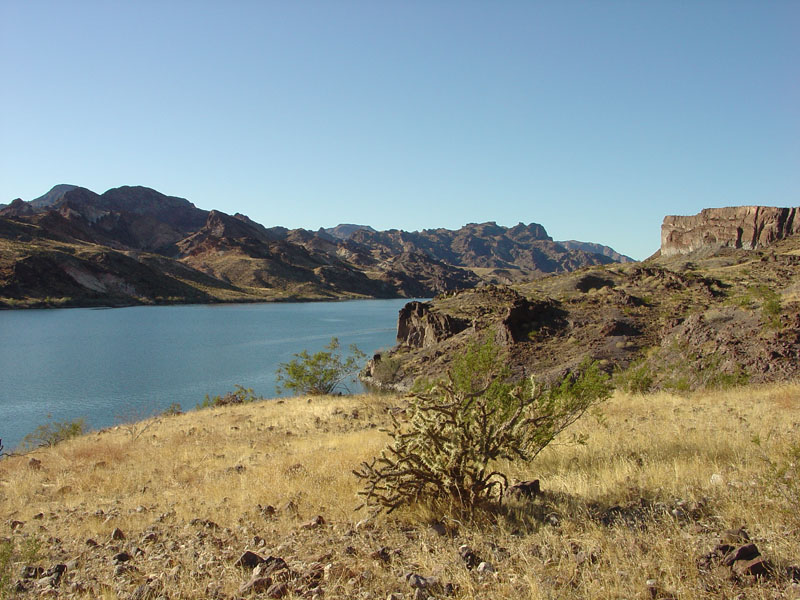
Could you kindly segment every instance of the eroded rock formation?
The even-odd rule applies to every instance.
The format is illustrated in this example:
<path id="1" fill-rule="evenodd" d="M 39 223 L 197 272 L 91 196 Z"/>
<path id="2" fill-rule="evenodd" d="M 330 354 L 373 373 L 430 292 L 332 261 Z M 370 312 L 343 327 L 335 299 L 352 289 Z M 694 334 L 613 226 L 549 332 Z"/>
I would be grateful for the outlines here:
<path id="1" fill-rule="evenodd" d="M 800 208 L 786 208 L 759 206 L 732 207 L 703 209 L 699 214 L 691 216 L 665 216 L 661 232 L 661 256 L 684 254 L 705 248 L 715 249 L 725 247 L 747 249 L 754 249 L 766 246 L 780 239 L 800 233 Z"/>

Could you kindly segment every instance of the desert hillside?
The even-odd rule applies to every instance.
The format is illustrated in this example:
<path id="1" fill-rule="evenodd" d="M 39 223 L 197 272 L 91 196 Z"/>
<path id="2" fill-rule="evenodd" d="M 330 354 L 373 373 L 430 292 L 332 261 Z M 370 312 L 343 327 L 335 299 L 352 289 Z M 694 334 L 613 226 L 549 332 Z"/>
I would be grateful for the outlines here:
<path id="1" fill-rule="evenodd" d="M 530 499 L 510 499 L 500 509 L 465 520 L 418 506 L 373 518 L 356 508 L 359 483 L 350 470 L 376 454 L 388 439 L 380 429 L 406 402 L 399 396 L 306 397 L 200 410 L 117 427 L 0 461 L 0 594 L 4 598 L 192 599 L 197 598 L 577 598 L 796 598 L 800 592 L 800 523 L 797 511 L 800 489 L 797 467 L 800 384 L 790 383 L 680 396 L 616 394 L 602 406 L 603 419 L 585 416 L 569 433 L 587 435 L 586 445 L 553 444 L 532 464 L 498 465 L 520 480 L 539 478 L 543 494 Z"/>

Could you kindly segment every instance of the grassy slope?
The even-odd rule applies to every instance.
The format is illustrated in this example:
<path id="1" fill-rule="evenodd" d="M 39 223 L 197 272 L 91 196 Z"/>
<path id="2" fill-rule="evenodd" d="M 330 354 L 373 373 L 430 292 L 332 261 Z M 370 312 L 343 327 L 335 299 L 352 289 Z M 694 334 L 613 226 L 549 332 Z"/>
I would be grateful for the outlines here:
<path id="1" fill-rule="evenodd" d="M 587 418 L 573 430 L 590 436 L 586 446 L 552 446 L 531 466 L 511 466 L 508 472 L 521 479 L 540 477 L 545 495 L 531 502 L 511 502 L 495 522 L 457 523 L 421 507 L 360 524 L 364 512 L 353 512 L 358 484 L 350 470 L 376 453 L 387 440 L 377 427 L 386 422 L 386 408 L 402 401 L 392 397 L 351 397 L 301 398 L 206 410 L 118 427 L 0 462 L 0 538 L 9 540 L 15 552 L 6 570 L 14 580 L 24 564 L 48 566 L 73 560 L 58 593 L 79 598 L 128 598 L 137 586 L 147 583 L 165 598 L 232 597 L 250 575 L 232 564 L 245 549 L 283 558 L 300 573 L 317 563 L 326 570 L 321 585 L 327 598 L 386 598 L 392 591 L 414 597 L 402 574 L 410 571 L 456 584 L 458 598 L 795 598 L 786 577 L 760 582 L 732 580 L 728 570 L 702 575 L 695 561 L 714 547 L 724 529 L 744 526 L 765 557 L 780 567 L 800 562 L 800 518 L 789 500 L 771 497 L 765 460 L 750 438 L 756 434 L 767 440 L 770 453 L 778 457 L 800 429 L 800 384 L 785 384 L 679 397 L 662 394 L 646 396 L 615 395 L 604 407 L 605 421 Z M 497 571 L 482 576 L 465 568 L 457 549 L 466 542 Z M 111 557 L 130 543 L 144 551 L 130 562 L 136 570 L 117 575 Z M 456 537 L 437 535 L 430 521 L 443 518 Z M 302 526 L 318 514 L 324 517 L 326 525 L 305 530 Z M 620 514 L 626 522 L 603 523 L 602 515 Z M 383 546 L 388 549 L 388 562 L 370 556 Z M 118 526 L 128 539 L 114 542 L 110 534 Z M 6 597 L 39 597 L 37 588 Z M 263 515 L 257 505 L 277 507 L 275 515 Z M 652 595 L 645 581 L 656 580 L 659 592 Z M 156 533 L 156 541 L 142 541 L 148 530 Z M 32 456 L 41 461 L 40 470 L 29 465 Z M 213 520 L 217 529 L 192 519 Z M 101 545 L 93 548 L 85 543 L 90 537 Z M 13 531 L 11 521 L 25 522 Z"/>

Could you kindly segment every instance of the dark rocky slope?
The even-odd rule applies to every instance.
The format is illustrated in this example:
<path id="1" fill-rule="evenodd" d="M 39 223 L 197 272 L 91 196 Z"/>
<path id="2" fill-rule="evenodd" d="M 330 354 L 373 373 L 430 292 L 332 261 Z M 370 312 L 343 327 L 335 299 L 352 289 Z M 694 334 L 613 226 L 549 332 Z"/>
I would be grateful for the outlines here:
<path id="1" fill-rule="evenodd" d="M 639 263 L 593 267 L 512 286 L 487 286 L 438 296 L 432 302 L 408 304 L 399 314 L 398 345 L 390 352 L 372 359 L 363 373 L 367 382 L 407 390 L 418 376 L 436 378 L 445 372 L 450 362 L 470 344 L 492 340 L 501 346 L 516 377 L 533 375 L 546 381 L 574 368 L 587 356 L 600 361 L 609 372 L 616 374 L 619 384 L 635 391 L 656 388 L 679 391 L 749 382 L 781 381 L 800 377 L 800 236 L 792 235 L 758 251 L 724 248 L 699 248 L 694 254 L 665 257 Z"/>

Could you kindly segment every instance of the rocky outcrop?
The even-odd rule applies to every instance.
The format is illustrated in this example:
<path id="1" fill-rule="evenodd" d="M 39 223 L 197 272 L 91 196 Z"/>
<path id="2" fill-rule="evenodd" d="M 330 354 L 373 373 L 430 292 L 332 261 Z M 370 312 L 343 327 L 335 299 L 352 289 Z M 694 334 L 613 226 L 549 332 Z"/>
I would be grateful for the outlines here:
<path id="1" fill-rule="evenodd" d="M 558 307 L 556 302 L 551 300 L 535 301 L 519 296 L 507 310 L 501 322 L 499 338 L 502 343 L 509 344 L 526 341 L 532 337 L 543 335 L 552 335 L 557 330 L 567 325 L 564 319 L 565 312 Z"/>
<path id="2" fill-rule="evenodd" d="M 414 301 L 407 304 L 399 313 L 397 339 L 398 343 L 414 348 L 422 348 L 433 345 L 464 330 L 469 326 L 469 322 L 443 313 L 438 313 L 431 310 L 431 303 Z"/>
<path id="3" fill-rule="evenodd" d="M 678 254 L 685 254 L 702 249 L 734 248 L 745 249 L 755 249 L 763 247 L 783 238 L 800 233 L 800 208 L 787 208 L 756 206 L 731 207 L 704 209 L 699 214 L 691 216 L 665 216 L 661 232 L 661 256 L 666 257 Z"/>

